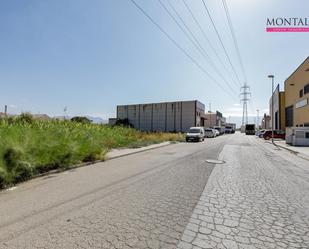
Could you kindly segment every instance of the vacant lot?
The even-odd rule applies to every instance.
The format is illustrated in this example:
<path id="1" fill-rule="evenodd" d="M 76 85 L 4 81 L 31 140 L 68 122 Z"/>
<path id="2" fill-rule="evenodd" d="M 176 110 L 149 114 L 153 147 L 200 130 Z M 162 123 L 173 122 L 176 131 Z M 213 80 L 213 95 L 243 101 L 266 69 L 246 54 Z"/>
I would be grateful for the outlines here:
<path id="1" fill-rule="evenodd" d="M 82 123 L 67 121 L 36 121 L 28 117 L 27 118 L 5 119 L 0 119 L 0 188 L 28 179 L 35 175 L 55 169 L 66 169 L 74 165 L 84 162 L 89 162 L 99 160 L 104 160 L 106 154 L 111 148 L 128 147 L 138 147 L 165 141 L 178 141 L 183 140 L 182 134 L 162 133 L 143 133 L 131 128 L 124 127 Z"/>

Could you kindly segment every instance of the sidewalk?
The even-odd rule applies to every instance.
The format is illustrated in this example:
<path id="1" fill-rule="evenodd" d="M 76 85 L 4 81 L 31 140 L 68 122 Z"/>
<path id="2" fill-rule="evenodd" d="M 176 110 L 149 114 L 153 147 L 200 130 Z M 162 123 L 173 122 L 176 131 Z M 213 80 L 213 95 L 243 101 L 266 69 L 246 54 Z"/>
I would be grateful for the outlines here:
<path id="1" fill-rule="evenodd" d="M 309 160 L 309 147 L 293 146 L 286 144 L 285 140 L 275 140 L 275 144 L 279 147 L 290 151 L 307 160 Z"/>
<path id="2" fill-rule="evenodd" d="M 151 150 L 162 147 L 167 146 L 171 144 L 170 142 L 164 142 L 162 143 L 149 145 L 149 146 L 138 148 L 128 148 L 118 149 L 114 149 L 107 153 L 107 160 L 113 159 L 115 158 L 122 157 L 128 155 L 146 151 Z"/>

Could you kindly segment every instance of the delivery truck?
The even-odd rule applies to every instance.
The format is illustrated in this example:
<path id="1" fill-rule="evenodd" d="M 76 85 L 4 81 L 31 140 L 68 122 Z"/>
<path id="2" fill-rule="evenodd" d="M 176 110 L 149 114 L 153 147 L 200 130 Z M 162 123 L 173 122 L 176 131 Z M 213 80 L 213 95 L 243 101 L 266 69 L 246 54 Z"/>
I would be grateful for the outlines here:
<path id="1" fill-rule="evenodd" d="M 255 135 L 256 130 L 255 129 L 255 124 L 246 124 L 245 127 L 245 134 L 248 135 Z"/>

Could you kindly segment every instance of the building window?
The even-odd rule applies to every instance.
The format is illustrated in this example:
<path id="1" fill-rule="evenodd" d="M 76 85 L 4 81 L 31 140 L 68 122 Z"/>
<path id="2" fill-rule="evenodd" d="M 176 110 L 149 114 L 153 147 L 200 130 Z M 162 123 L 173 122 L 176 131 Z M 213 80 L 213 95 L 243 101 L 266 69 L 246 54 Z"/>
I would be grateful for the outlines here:
<path id="1" fill-rule="evenodd" d="M 286 122 L 286 127 L 292 127 L 293 125 L 293 105 L 285 108 Z"/>
<path id="2" fill-rule="evenodd" d="M 306 132 L 305 134 L 305 138 L 308 139 L 309 139 L 309 132 Z"/>
<path id="3" fill-rule="evenodd" d="M 303 90 L 302 88 L 299 92 L 299 96 L 300 98 L 303 97 Z"/>
<path id="4" fill-rule="evenodd" d="M 305 84 L 304 90 L 304 94 L 305 94 L 309 93 L 309 82 L 306 86 Z"/>

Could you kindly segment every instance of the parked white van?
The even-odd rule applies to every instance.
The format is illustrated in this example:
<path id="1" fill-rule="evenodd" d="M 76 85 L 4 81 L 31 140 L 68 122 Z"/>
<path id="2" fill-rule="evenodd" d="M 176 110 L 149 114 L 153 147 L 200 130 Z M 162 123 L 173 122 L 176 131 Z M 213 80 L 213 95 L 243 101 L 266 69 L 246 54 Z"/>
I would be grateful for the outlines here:
<path id="1" fill-rule="evenodd" d="M 192 127 L 187 131 L 186 135 L 186 139 L 187 143 L 189 141 L 204 141 L 205 134 L 204 131 L 204 127 Z"/>

